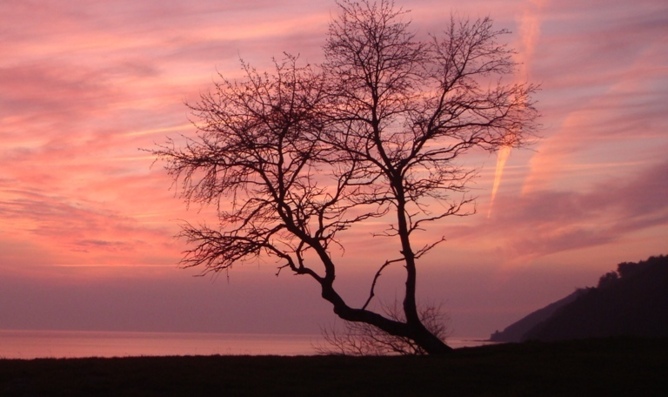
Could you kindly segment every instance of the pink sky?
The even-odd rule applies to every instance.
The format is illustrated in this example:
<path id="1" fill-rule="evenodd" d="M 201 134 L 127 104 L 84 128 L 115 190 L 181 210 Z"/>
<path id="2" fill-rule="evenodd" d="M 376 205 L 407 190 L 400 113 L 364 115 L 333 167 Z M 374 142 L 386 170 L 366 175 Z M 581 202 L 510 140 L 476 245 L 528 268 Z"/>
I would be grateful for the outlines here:
<path id="1" fill-rule="evenodd" d="M 212 85 L 218 71 L 230 79 L 240 74 L 239 57 L 262 69 L 285 51 L 300 54 L 303 60 L 318 63 L 330 16 L 337 11 L 333 1 L 205 1 L 163 0 L 98 2 L 75 0 L 58 2 L 10 1 L 1 4 L 0 49 L 0 220 L 0 329 L 45 329 L 316 333 L 335 318 L 311 280 L 284 273 L 276 279 L 274 264 L 267 262 L 235 267 L 228 275 L 191 277 L 198 272 L 176 267 L 185 243 L 174 238 L 181 220 L 206 216 L 208 209 L 185 209 L 164 172 L 143 149 L 193 131 L 184 102 L 194 100 Z M 543 85 L 536 99 L 542 115 L 541 139 L 531 149 L 510 153 L 493 207 L 489 207 L 497 157 L 482 154 L 467 161 L 481 169 L 471 191 L 478 196 L 478 215 L 435 224 L 431 231 L 449 240 L 422 261 L 418 288 L 423 301 L 440 302 L 451 317 L 454 336 L 484 336 L 580 287 L 590 286 L 618 264 L 668 252 L 668 5 L 664 0 L 602 1 L 497 0 L 458 2 L 418 0 L 396 3 L 412 10 L 413 26 L 420 35 L 437 31 L 452 13 L 461 16 L 492 16 L 497 27 L 513 30 L 508 41 L 520 51 L 518 76 Z M 362 305 L 384 243 L 360 231 L 340 262 L 345 295 Z M 380 287 L 389 299 L 402 292 L 390 271 Z"/>

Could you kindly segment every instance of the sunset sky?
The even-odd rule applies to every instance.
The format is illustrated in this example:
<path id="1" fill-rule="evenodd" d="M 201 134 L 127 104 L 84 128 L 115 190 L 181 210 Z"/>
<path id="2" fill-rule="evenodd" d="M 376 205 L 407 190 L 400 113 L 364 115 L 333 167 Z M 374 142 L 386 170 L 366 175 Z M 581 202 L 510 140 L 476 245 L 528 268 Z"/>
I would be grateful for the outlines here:
<path id="1" fill-rule="evenodd" d="M 199 219 L 212 209 L 186 206 L 159 163 L 146 151 L 170 137 L 194 134 L 185 103 L 194 101 L 222 75 L 231 79 L 241 75 L 240 58 L 262 70 L 285 51 L 299 55 L 304 62 L 320 63 L 329 20 L 337 11 L 333 0 L 122 0 L 110 1 L 2 0 L 0 10 L 0 329 L 37 329 L 313 333 L 335 320 L 330 306 L 322 300 L 313 281 L 283 272 L 277 279 L 272 261 L 234 267 L 229 273 L 196 277 L 199 271 L 177 267 L 186 242 L 174 238 L 183 220 Z M 497 156 L 478 153 L 466 161 L 480 169 L 470 192 L 478 197 L 476 216 L 444 220 L 429 231 L 448 240 L 420 263 L 419 293 L 422 301 L 441 303 L 450 317 L 454 336 L 484 336 L 581 287 L 596 285 L 599 276 L 624 262 L 668 253 L 668 5 L 665 0 L 489 0 L 485 1 L 397 0 L 395 4 L 411 10 L 412 27 L 420 38 L 438 32 L 451 15 L 474 18 L 490 16 L 498 27 L 513 31 L 505 39 L 519 52 L 517 77 L 542 85 L 536 98 L 541 116 L 540 138 L 531 148 L 510 152 L 493 205 L 491 199 Z M 351 248 L 339 259 L 344 295 L 361 306 L 385 243 L 359 231 Z M 402 285 L 391 270 L 382 281 L 385 297 L 399 296 Z"/>

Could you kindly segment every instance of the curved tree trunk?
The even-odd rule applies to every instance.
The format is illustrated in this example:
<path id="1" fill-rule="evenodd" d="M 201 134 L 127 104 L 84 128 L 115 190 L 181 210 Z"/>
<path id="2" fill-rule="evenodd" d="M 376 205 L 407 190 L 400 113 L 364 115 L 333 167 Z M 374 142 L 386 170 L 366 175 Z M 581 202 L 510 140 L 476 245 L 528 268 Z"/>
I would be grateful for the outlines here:
<path id="1" fill-rule="evenodd" d="M 322 297 L 326 300 L 333 304 L 335 313 L 343 320 L 354 322 L 363 322 L 374 326 L 391 335 L 410 339 L 427 353 L 431 355 L 440 355 L 449 353 L 454 350 L 444 342 L 429 331 L 419 320 L 411 322 L 401 322 L 387 318 L 377 313 L 364 309 L 357 309 L 349 307 L 338 293 L 325 280 L 321 280 L 322 292 Z"/>
<path id="2" fill-rule="evenodd" d="M 428 330 L 420 323 L 412 339 L 422 348 L 430 355 L 440 355 L 449 353 L 453 352 L 453 348 L 449 346 L 444 342 L 440 339 L 434 335 Z"/>

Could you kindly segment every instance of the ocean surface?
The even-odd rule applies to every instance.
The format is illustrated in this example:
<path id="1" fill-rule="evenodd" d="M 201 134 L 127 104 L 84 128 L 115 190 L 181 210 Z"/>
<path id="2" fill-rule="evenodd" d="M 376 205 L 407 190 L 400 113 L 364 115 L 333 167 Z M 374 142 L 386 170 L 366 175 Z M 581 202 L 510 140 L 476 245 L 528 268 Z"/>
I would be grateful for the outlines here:
<path id="1" fill-rule="evenodd" d="M 101 357 L 208 355 L 282 355 L 289 356 L 318 354 L 318 346 L 325 344 L 320 335 L 270 334 L 231 334 L 197 333 L 118 332 L 82 331 L 48 331 L 0 330 L 0 358 L 11 359 Z M 453 338 L 448 338 L 447 343 L 454 348 L 484 345 L 491 343 L 478 338 Z"/>

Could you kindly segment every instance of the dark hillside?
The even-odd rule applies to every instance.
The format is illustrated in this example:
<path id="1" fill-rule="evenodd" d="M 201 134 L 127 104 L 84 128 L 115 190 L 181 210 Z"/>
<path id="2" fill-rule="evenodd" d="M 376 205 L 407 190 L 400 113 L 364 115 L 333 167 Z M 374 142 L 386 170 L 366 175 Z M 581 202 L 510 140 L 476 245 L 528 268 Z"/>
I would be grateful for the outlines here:
<path id="1" fill-rule="evenodd" d="M 583 293 L 583 290 L 578 290 L 570 295 L 548 305 L 543 308 L 531 313 L 520 320 L 507 327 L 502 331 L 497 331 L 490 336 L 490 341 L 501 342 L 519 342 L 523 340 L 525 334 L 539 324 L 543 322 L 553 315 L 558 310 L 564 306 L 574 301 L 579 295 Z"/>
<path id="2" fill-rule="evenodd" d="M 558 340 L 592 338 L 629 335 L 633 336 L 652 337 L 668 336 L 668 257 L 660 256 L 636 263 L 620 263 L 616 273 L 609 273 L 600 278 L 598 287 L 585 289 L 574 301 L 562 307 L 547 319 L 523 335 L 525 340 Z"/>

